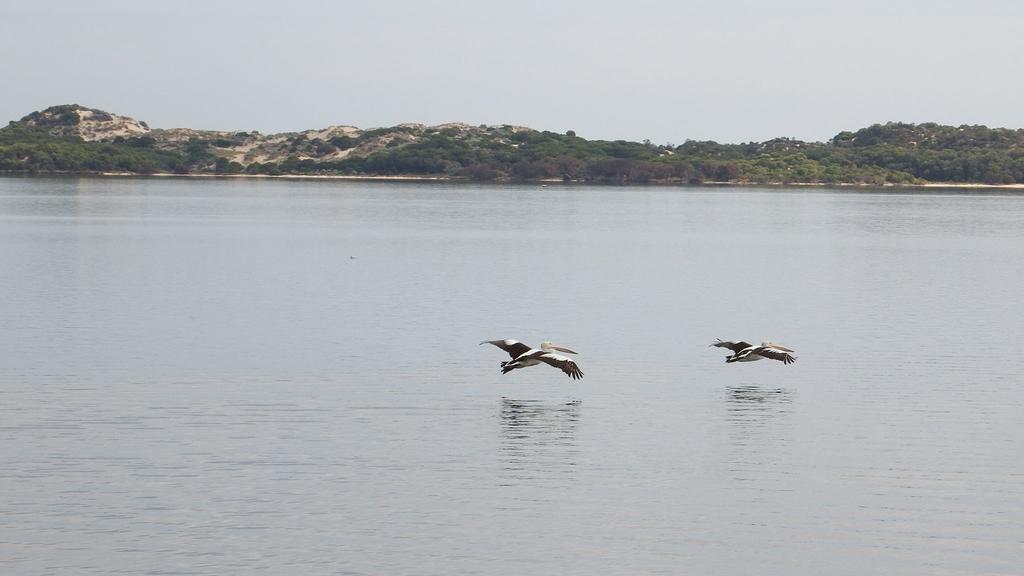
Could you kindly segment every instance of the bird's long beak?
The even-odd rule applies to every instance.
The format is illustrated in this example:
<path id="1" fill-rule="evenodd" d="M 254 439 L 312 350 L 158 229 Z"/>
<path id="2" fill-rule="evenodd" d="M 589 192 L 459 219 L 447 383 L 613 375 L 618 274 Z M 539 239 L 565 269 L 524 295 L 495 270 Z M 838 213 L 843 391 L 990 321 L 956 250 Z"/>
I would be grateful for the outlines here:
<path id="1" fill-rule="evenodd" d="M 559 345 L 552 344 L 548 346 L 550 349 L 566 353 L 573 354 L 577 354 L 577 352 Z"/>

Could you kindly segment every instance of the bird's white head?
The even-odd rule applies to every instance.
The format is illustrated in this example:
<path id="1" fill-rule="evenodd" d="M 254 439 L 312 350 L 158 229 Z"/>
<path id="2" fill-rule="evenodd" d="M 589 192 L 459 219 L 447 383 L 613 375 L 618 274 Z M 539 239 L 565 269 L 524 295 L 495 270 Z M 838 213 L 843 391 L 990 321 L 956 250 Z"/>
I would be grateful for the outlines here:
<path id="1" fill-rule="evenodd" d="M 795 352 L 795 351 L 787 347 L 774 343 L 770 341 L 762 341 L 761 346 L 773 348 L 779 350 L 786 352 Z"/>
<path id="2" fill-rule="evenodd" d="M 541 350 L 546 351 L 555 351 L 567 353 L 572 354 L 577 354 L 577 352 L 560 345 L 555 344 L 549 341 L 545 341 L 541 343 Z"/>

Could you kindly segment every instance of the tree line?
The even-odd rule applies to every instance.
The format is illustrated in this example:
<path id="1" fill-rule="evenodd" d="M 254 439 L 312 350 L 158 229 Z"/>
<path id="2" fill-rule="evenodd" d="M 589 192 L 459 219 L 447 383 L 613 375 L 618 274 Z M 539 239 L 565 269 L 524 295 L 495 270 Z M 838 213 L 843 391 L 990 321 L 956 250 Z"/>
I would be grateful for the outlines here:
<path id="1" fill-rule="evenodd" d="M 386 128 L 324 141 L 297 136 L 289 143 L 288 156 L 282 161 L 243 165 L 218 155 L 218 149 L 234 144 L 229 140 L 196 138 L 175 146 L 160 145 L 153 137 L 118 138 L 110 142 L 86 142 L 74 136 L 53 136 L 43 127 L 14 122 L 0 130 L 0 171 L 22 173 L 84 173 L 97 172 L 235 174 L 431 175 L 482 181 L 518 181 L 557 180 L 614 183 L 859 183 L 876 184 L 938 182 L 1003 184 L 1024 182 L 1024 130 L 929 124 L 887 123 L 839 134 L 827 142 L 804 142 L 783 137 L 761 143 L 723 144 L 710 141 L 687 141 L 679 145 L 644 142 L 587 140 L 570 131 L 566 133 L 483 126 L 478 129 L 419 130 L 407 127 Z M 358 151 L 363 144 L 382 137 L 385 143 L 362 154 L 351 154 L 341 159 L 320 159 L 341 150 Z"/>
<path id="2" fill-rule="evenodd" d="M 493 180 L 533 181 L 554 179 L 610 183 L 678 182 L 692 184 L 714 182 L 769 183 L 848 183 L 887 184 L 938 182 L 1003 184 L 1024 182 L 1024 130 L 990 129 L 980 125 L 959 127 L 892 123 L 839 134 L 827 143 L 811 143 L 782 138 L 760 143 L 730 144 L 690 141 L 677 146 L 621 141 L 589 141 L 571 134 L 531 131 L 518 132 L 506 138 L 465 137 L 442 133 L 433 134 L 412 143 L 334 162 L 292 158 L 279 163 L 248 166 L 244 172 L 277 174 L 436 175 L 484 181 Z"/>

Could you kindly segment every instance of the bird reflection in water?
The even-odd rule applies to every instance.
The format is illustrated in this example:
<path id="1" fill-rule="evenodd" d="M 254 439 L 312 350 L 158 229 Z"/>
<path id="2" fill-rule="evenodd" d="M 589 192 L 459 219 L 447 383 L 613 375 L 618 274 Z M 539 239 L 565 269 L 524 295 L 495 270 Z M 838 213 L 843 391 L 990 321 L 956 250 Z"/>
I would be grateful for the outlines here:
<path id="1" fill-rule="evenodd" d="M 731 410 L 743 411 L 754 408 L 759 410 L 790 403 L 793 399 L 789 389 L 781 388 L 766 388 L 753 384 L 745 384 L 737 386 L 726 386 L 725 391 L 728 395 L 727 401 Z"/>
<path id="2" fill-rule="evenodd" d="M 577 460 L 576 433 L 580 415 L 581 401 L 575 400 L 559 403 L 535 400 L 516 400 L 502 397 L 499 415 L 501 436 L 500 449 L 501 464 L 507 481 L 514 481 L 572 475 Z"/>
<path id="3" fill-rule="evenodd" d="M 743 424 L 758 425 L 763 424 L 774 417 L 787 412 L 792 399 L 790 391 L 782 388 L 764 388 L 754 385 L 744 385 L 740 386 L 727 387 L 726 403 L 729 421 Z"/>
<path id="4" fill-rule="evenodd" d="M 786 417 L 790 412 L 793 396 L 789 390 L 782 388 L 765 388 L 754 385 L 726 387 L 726 420 L 728 424 L 730 441 L 734 449 L 730 451 L 730 471 L 736 480 L 755 481 L 758 491 L 775 489 L 774 483 L 789 472 L 779 465 L 784 460 L 792 439 Z"/>

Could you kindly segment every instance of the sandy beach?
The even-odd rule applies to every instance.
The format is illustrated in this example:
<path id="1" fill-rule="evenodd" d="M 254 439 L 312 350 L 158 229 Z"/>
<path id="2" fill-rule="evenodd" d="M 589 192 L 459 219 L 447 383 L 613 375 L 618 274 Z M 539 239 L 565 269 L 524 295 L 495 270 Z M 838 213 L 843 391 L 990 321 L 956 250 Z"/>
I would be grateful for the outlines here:
<path id="1" fill-rule="evenodd" d="M 445 182 L 473 182 L 465 179 L 439 176 L 391 175 L 347 175 L 291 174 L 271 175 L 259 174 L 186 174 L 164 173 L 143 174 L 119 172 L 106 172 L 97 174 L 87 174 L 79 176 L 114 177 L 196 178 L 203 179 L 268 179 L 313 180 L 384 181 Z M 941 182 L 932 182 L 921 184 L 905 184 L 833 183 L 800 182 L 784 183 L 780 182 L 770 183 L 737 182 L 721 181 L 706 181 L 699 184 L 687 184 L 675 182 L 653 182 L 647 185 L 664 186 L 714 186 L 759 187 L 812 187 L 835 188 L 883 188 L 906 189 L 945 189 L 1024 190 L 1024 183 L 999 184 Z M 540 179 L 522 183 L 553 184 L 560 184 L 565 181 L 559 179 Z M 571 182 L 567 184 L 588 184 L 585 182 Z M 487 183 L 509 183 L 504 181 L 486 182 Z"/>

